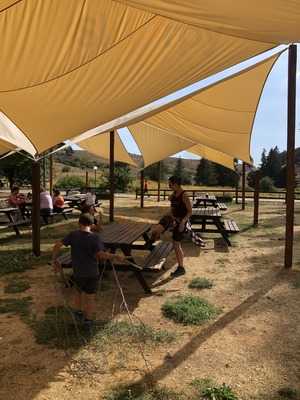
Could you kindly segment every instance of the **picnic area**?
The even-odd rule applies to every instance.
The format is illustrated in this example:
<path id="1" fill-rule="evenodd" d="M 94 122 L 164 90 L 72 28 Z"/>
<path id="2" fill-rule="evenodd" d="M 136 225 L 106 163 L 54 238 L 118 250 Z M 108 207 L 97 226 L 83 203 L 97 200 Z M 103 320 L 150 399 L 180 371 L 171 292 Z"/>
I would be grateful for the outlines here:
<path id="1" fill-rule="evenodd" d="M 53 242 L 77 226 L 76 217 L 42 227 L 41 238 L 42 257 L 36 259 L 31 254 L 30 231 L 23 228 L 21 237 L 16 240 L 12 231 L 1 232 L 1 281 L 1 359 L 0 363 L 1 377 L 0 397 L 8 399 L 119 399 L 115 391 L 134 383 L 148 385 L 147 378 L 171 391 L 166 398 L 173 399 L 171 392 L 189 394 L 191 399 L 197 385 L 211 379 L 217 385 L 228 384 L 240 399 L 279 399 L 278 391 L 282 389 L 299 390 L 299 356 L 300 257 L 299 202 L 295 211 L 295 258 L 293 271 L 286 272 L 281 268 L 284 248 L 284 204 L 265 202 L 261 207 L 259 228 L 252 228 L 253 207 L 250 202 L 244 212 L 239 205 L 230 204 L 225 217 L 234 217 L 240 228 L 240 234 L 232 236 L 232 246 L 228 247 L 219 234 L 203 234 L 206 241 L 206 248 L 198 248 L 188 239 L 184 240 L 188 268 L 186 276 L 170 280 L 170 271 L 175 265 L 174 253 L 170 254 L 163 270 L 144 274 L 145 281 L 152 287 L 152 295 L 146 294 L 132 272 L 117 270 L 118 278 L 136 329 L 132 330 L 130 320 L 112 270 L 107 270 L 97 297 L 97 317 L 103 324 L 91 339 L 75 329 L 70 316 L 64 314 L 63 306 L 71 291 L 63 285 L 48 264 Z M 211 319 L 201 325 L 178 323 L 167 317 L 162 310 L 163 305 L 176 296 L 196 296 L 208 302 L 216 312 Z M 144 209 L 140 209 L 138 199 L 116 198 L 115 223 L 153 224 L 168 206 L 168 202 L 148 202 Z M 136 263 L 143 260 L 148 251 L 133 250 Z M 105 224 L 108 224 L 108 202 L 104 201 Z M 12 285 L 16 292 L 7 290 Z M 195 288 L 188 287 L 194 281 Z M 165 242 L 170 239 L 166 233 Z"/>

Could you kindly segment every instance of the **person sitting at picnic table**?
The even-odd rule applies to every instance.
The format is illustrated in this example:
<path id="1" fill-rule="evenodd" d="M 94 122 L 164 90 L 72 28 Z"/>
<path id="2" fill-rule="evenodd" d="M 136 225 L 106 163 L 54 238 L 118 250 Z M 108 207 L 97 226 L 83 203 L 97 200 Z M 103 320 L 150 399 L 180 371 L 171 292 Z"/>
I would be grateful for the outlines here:
<path id="1" fill-rule="evenodd" d="M 91 231 L 94 232 L 99 233 L 102 229 L 102 215 L 99 211 L 98 213 L 95 205 L 91 204 L 88 204 L 84 203 L 81 209 L 83 214 L 87 213 L 91 215 L 93 219 L 93 223 L 91 227 Z"/>
<path id="2" fill-rule="evenodd" d="M 56 242 L 53 248 L 53 254 L 52 259 L 55 272 L 59 272 L 63 269 L 57 259 L 62 246 L 71 246 L 71 255 L 73 271 L 74 290 L 72 306 L 75 317 L 83 322 L 84 326 L 91 328 L 95 319 L 96 310 L 95 297 L 99 282 L 99 277 L 98 260 L 108 260 L 120 262 L 124 262 L 125 257 L 114 254 L 104 251 L 104 245 L 99 236 L 91 231 L 91 227 L 93 224 L 93 217 L 89 214 L 85 213 L 80 215 L 79 220 L 79 229 L 71 232 L 61 241 Z"/>
<path id="3" fill-rule="evenodd" d="M 41 187 L 40 190 L 40 212 L 41 216 L 43 216 L 46 223 L 48 223 L 47 217 L 51 215 L 53 211 L 53 202 L 50 193 L 45 190 L 45 188 Z"/>
<path id="4" fill-rule="evenodd" d="M 170 189 L 172 189 L 173 193 L 169 198 L 171 205 L 170 212 L 162 217 L 158 224 L 152 227 L 151 237 L 154 241 L 159 239 L 161 233 L 162 233 L 168 229 L 172 228 L 173 232 L 173 243 L 176 257 L 178 264 L 177 269 L 170 274 L 174 277 L 185 274 L 184 262 L 184 253 L 181 245 L 186 227 L 187 222 L 192 214 L 192 207 L 189 198 L 181 186 L 181 180 L 177 177 L 173 176 L 168 179 Z"/>
<path id="5" fill-rule="evenodd" d="M 13 207 L 19 208 L 20 211 L 23 217 L 25 214 L 26 209 L 25 198 L 24 194 L 21 194 L 20 191 L 19 187 L 15 186 L 13 188 L 12 186 L 10 197 L 9 195 L 8 201 L 9 205 Z"/>
<path id="6" fill-rule="evenodd" d="M 57 189 L 53 189 L 53 196 L 52 200 L 53 202 L 53 211 L 57 213 L 61 213 L 63 211 L 64 205 L 64 199 L 59 190 Z"/>

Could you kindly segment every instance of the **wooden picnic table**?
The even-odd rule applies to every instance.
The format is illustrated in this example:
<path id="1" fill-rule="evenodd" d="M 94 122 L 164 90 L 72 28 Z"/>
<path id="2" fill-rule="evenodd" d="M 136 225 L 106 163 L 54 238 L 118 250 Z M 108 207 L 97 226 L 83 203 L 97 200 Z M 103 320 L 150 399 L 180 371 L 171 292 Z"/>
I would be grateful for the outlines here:
<path id="1" fill-rule="evenodd" d="M 222 216 L 219 208 L 212 207 L 208 207 L 204 208 L 200 207 L 201 208 L 193 208 L 192 211 L 193 213 L 190 219 L 193 230 L 197 232 L 216 233 L 220 233 L 227 244 L 231 247 L 231 243 L 229 239 L 228 232 L 223 221 L 221 220 Z M 207 228 L 207 225 L 215 225 L 215 228 L 211 229 L 212 228 Z M 200 228 L 193 226 L 195 225 L 200 225 Z"/>
<path id="2" fill-rule="evenodd" d="M 199 195 L 195 200 L 193 207 L 206 207 L 210 206 L 217 207 L 217 200 L 215 196 L 213 195 Z"/>
<path id="3" fill-rule="evenodd" d="M 4 214 L 8 218 L 9 224 L 8 222 L 8 227 L 12 227 L 14 230 L 17 236 L 20 236 L 20 232 L 18 228 L 18 225 L 22 225 L 26 223 L 26 221 L 23 217 L 19 222 L 17 217 L 21 215 L 20 211 L 18 208 L 14 207 L 8 207 L 6 208 L 0 208 L 0 214 Z"/>
<path id="4" fill-rule="evenodd" d="M 99 235 L 104 244 L 106 249 L 108 249 L 114 254 L 119 248 L 123 253 L 132 263 L 136 264 L 132 255 L 132 250 L 145 250 L 147 249 L 151 251 L 154 247 L 148 235 L 151 227 L 151 225 L 146 223 L 138 223 L 128 222 L 119 224 L 115 223 L 103 226 L 103 230 L 99 232 Z M 122 265 L 125 266 L 133 271 L 137 279 L 146 293 L 151 293 L 151 290 L 144 278 L 142 274 L 142 269 L 131 267 L 127 264 Z M 59 261 L 62 265 L 71 263 L 70 254 L 69 254 L 59 257 Z M 143 239 L 143 242 L 139 244 L 135 242 L 139 239 Z"/>

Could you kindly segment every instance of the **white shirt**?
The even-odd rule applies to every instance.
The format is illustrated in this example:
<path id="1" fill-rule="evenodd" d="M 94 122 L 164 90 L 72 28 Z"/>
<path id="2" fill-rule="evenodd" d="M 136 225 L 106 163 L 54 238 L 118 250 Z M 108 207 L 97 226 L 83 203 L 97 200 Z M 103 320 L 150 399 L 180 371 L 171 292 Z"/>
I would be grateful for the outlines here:
<path id="1" fill-rule="evenodd" d="M 43 209 L 53 209 L 53 202 L 51 197 L 49 193 L 47 192 L 41 192 L 40 195 L 40 208 Z"/>

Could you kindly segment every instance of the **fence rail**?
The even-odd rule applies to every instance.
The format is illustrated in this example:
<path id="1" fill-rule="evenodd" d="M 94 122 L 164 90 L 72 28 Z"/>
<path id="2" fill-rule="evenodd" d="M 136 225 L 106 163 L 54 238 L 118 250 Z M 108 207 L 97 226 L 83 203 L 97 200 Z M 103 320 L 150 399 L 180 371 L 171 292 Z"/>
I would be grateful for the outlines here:
<path id="1" fill-rule="evenodd" d="M 199 195 L 205 193 L 212 193 L 216 195 L 216 197 L 224 197 L 222 198 L 231 197 L 236 197 L 236 194 L 240 199 L 242 196 L 242 191 L 234 189 L 217 189 L 201 190 L 199 189 L 195 190 L 189 189 L 184 191 L 194 200 Z M 144 198 L 151 197 L 159 197 L 163 200 L 167 200 L 169 195 L 173 192 L 171 189 L 161 189 L 160 192 L 156 189 L 148 189 L 148 191 L 144 194 Z M 286 190 L 282 191 L 276 191 L 260 192 L 260 199 L 267 199 L 274 200 L 281 199 L 285 200 L 286 194 Z M 251 199 L 254 197 L 254 191 L 246 190 L 245 192 L 246 198 Z M 295 200 L 300 200 L 300 192 L 295 190 Z M 141 193 L 140 189 L 136 189 L 136 200 L 140 197 Z"/>

